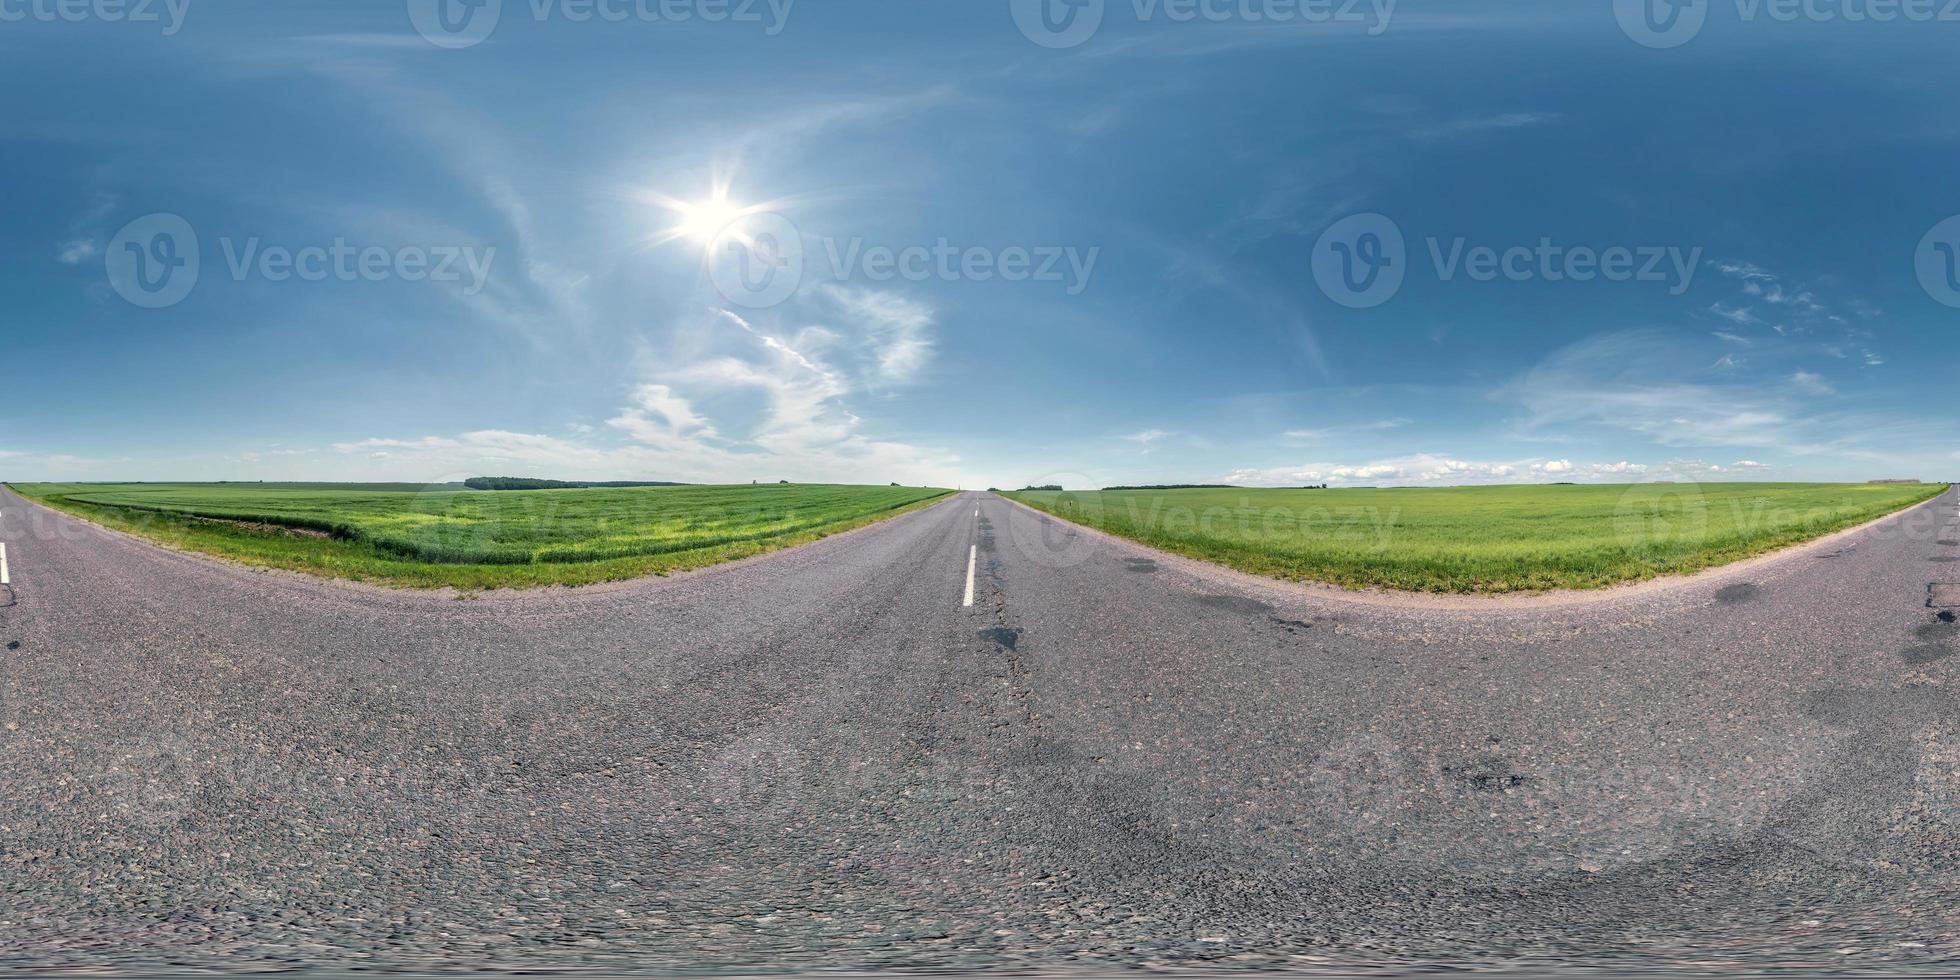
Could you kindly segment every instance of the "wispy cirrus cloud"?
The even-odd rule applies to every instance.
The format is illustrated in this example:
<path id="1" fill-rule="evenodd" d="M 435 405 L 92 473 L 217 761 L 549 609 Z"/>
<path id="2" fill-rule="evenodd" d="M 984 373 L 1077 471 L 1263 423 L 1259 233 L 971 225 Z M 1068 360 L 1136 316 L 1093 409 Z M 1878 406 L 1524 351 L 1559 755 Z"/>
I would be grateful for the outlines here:
<path id="1" fill-rule="evenodd" d="M 1394 417 L 1355 424 L 1315 428 L 1292 429 L 1281 433 L 1281 438 L 1286 441 L 1296 443 L 1315 442 L 1337 437 L 1387 431 L 1402 428 L 1412 424 L 1412 420 L 1402 417 Z"/>
<path id="2" fill-rule="evenodd" d="M 1558 112 L 1508 112 L 1490 115 L 1463 117 L 1413 131 L 1409 134 L 1418 141 L 1432 142 L 1466 135 L 1492 131 L 1513 130 L 1556 123 L 1563 117 Z"/>

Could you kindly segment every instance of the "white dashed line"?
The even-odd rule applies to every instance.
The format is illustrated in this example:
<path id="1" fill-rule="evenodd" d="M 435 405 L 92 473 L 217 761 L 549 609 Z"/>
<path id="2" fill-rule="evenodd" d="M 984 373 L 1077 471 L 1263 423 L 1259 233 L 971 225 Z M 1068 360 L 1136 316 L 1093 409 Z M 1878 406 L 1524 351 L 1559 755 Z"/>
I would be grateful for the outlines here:
<path id="1" fill-rule="evenodd" d="M 968 608 L 974 605 L 975 572 L 977 561 L 977 545 L 970 546 L 969 563 L 967 571 L 965 592 L 963 605 Z"/>
<path id="2" fill-rule="evenodd" d="M 0 585 L 10 585 L 10 579 L 6 551 L 6 546 L 4 542 L 0 542 Z"/>

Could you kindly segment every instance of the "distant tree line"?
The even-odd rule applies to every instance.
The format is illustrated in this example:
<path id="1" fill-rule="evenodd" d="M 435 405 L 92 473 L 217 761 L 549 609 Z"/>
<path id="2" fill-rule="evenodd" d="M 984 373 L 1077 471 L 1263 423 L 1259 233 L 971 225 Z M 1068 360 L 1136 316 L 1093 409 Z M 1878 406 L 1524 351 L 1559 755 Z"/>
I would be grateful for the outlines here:
<path id="1" fill-rule="evenodd" d="M 528 478 L 506 477 L 476 477 L 464 480 L 464 487 L 475 490 L 527 490 L 682 486 L 687 484 L 662 481 L 603 481 L 581 482 Z"/>
<path id="2" fill-rule="evenodd" d="M 1052 485 L 1032 486 L 1023 487 L 1023 492 L 1053 491 L 1058 492 L 1063 491 L 1064 488 L 1060 485 Z"/>

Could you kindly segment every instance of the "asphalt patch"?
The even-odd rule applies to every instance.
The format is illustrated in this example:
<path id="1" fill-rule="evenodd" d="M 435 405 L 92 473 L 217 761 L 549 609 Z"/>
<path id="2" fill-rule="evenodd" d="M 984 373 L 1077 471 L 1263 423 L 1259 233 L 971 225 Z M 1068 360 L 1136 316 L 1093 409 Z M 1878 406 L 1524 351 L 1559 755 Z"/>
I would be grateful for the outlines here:
<path id="1" fill-rule="evenodd" d="M 1936 544 L 1944 546 L 1960 546 L 1960 539 L 1954 539 L 1949 538 L 1945 539 L 1940 539 L 1936 541 Z"/>
<path id="2" fill-rule="evenodd" d="M 1718 604 L 1733 605 L 1751 601 L 1761 596 L 1761 589 L 1753 584 L 1745 583 L 1724 587 L 1716 592 L 1715 599 Z"/>
<path id="3" fill-rule="evenodd" d="M 19 641 L 11 641 L 6 644 L 6 649 L 11 651 L 20 649 L 21 645 Z"/>
<path id="4" fill-rule="evenodd" d="M 1141 558 L 1129 558 L 1124 560 L 1127 571 L 1138 573 L 1155 573 L 1158 569 L 1158 565 L 1154 560 Z"/>
<path id="5" fill-rule="evenodd" d="M 1285 619 L 1277 616 L 1268 616 L 1269 621 L 1290 633 L 1295 633 L 1311 629 L 1313 624 L 1305 621 Z"/>
<path id="6" fill-rule="evenodd" d="M 1922 641 L 1935 643 L 1949 641 L 1960 637 L 1960 624 L 1956 624 L 1950 620 L 1944 620 L 1937 622 L 1924 624 L 1914 629 L 1913 634 L 1915 638 Z"/>
<path id="7" fill-rule="evenodd" d="M 1012 652 L 1017 651 L 1018 643 L 1022 633 L 1021 629 L 1006 627 L 993 627 L 988 629 L 979 631 L 979 636 L 992 642 L 1001 649 Z"/>
<path id="8" fill-rule="evenodd" d="M 1928 644 L 1911 648 L 1901 654 L 1902 661 L 1907 665 L 1916 666 L 1931 663 L 1951 657 L 1954 652 L 1951 648 L 1945 646 Z"/>
<path id="9" fill-rule="evenodd" d="M 1269 613 L 1273 607 L 1268 603 L 1244 597 L 1221 595 L 1201 595 L 1196 597 L 1197 603 L 1211 608 L 1250 615 Z"/>

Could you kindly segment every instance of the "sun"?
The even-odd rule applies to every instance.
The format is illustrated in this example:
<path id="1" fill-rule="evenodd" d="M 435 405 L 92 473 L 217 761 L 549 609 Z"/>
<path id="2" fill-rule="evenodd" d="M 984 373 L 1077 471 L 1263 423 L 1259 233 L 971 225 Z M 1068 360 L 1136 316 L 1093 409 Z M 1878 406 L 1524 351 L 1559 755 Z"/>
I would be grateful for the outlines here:
<path id="1" fill-rule="evenodd" d="M 741 221 L 754 211 L 731 200 L 720 194 L 708 199 L 694 202 L 677 202 L 673 209 L 680 219 L 673 230 L 677 235 L 697 242 L 705 246 L 711 245 L 726 234 L 733 233 L 739 234 Z"/>
<path id="2" fill-rule="evenodd" d="M 651 246 L 682 240 L 691 241 L 709 252 L 726 240 L 746 241 L 749 219 L 784 206 L 782 201 L 754 204 L 743 203 L 731 198 L 726 181 L 717 179 L 707 196 L 691 200 L 676 198 L 653 190 L 642 190 L 637 195 L 641 201 L 656 206 L 671 222 L 647 240 Z"/>

